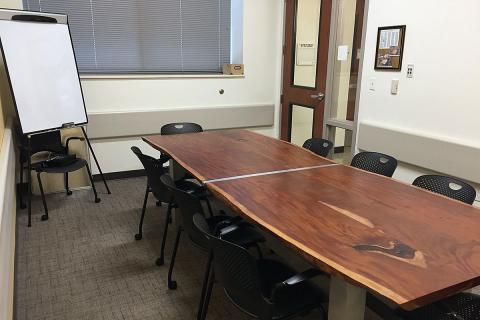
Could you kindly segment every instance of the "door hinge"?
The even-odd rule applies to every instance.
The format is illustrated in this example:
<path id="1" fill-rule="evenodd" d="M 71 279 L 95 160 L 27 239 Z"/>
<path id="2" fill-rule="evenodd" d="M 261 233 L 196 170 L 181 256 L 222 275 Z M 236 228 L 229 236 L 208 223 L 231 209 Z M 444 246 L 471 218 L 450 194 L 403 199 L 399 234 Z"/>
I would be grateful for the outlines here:
<path id="1" fill-rule="evenodd" d="M 286 51 L 286 46 L 284 43 L 282 50 L 282 54 L 285 55 Z"/>
<path id="2" fill-rule="evenodd" d="M 284 95 L 282 94 L 280 98 L 280 103 L 283 103 L 284 99 Z"/>

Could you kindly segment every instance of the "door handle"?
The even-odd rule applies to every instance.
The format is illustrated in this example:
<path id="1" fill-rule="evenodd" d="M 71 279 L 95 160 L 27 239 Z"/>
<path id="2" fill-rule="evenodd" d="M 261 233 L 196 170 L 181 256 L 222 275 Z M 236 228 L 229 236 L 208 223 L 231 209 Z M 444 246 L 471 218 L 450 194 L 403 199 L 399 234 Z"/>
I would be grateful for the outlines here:
<path id="1" fill-rule="evenodd" d="M 319 93 L 315 95 L 316 94 L 309 96 L 312 98 L 317 100 L 322 101 L 325 99 L 325 94 L 321 92 L 319 92 Z"/>

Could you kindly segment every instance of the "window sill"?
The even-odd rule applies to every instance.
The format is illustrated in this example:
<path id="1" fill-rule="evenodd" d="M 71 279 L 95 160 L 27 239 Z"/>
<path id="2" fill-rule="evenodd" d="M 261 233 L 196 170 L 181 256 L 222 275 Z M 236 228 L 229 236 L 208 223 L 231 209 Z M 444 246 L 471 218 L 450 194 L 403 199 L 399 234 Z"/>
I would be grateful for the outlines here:
<path id="1" fill-rule="evenodd" d="M 80 80 L 106 80 L 129 79 L 202 79 L 223 78 L 221 79 L 228 78 L 226 79 L 232 78 L 236 79 L 241 78 L 245 78 L 245 75 L 235 75 L 213 74 L 150 74 L 89 74 L 80 75 Z"/>

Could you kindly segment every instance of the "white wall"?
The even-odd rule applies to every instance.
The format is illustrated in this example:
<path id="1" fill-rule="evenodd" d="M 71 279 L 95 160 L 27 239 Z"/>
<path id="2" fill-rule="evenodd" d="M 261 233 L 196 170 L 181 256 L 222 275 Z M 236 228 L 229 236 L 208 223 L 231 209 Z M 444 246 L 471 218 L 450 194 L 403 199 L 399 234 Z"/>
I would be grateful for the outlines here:
<path id="1" fill-rule="evenodd" d="M 480 149 L 480 104 L 477 87 L 480 83 L 480 64 L 478 60 L 480 53 L 480 38 L 476 36 L 476 30 L 480 30 L 480 20 L 478 16 L 480 9 L 480 1 L 476 0 L 453 1 L 449 0 L 370 0 L 365 47 L 365 58 L 362 74 L 362 84 L 359 111 L 359 121 L 377 122 L 385 126 L 399 127 L 415 131 L 444 140 L 455 142 Z M 403 67 L 401 72 L 374 72 L 375 49 L 378 26 L 400 25 L 407 25 L 406 34 Z M 401 166 L 395 176 L 400 179 L 410 182 L 412 173 L 424 172 L 424 169 Z M 390 95 L 391 79 L 400 79 L 399 95 Z M 413 79 L 406 79 L 406 68 L 408 64 L 415 64 Z M 368 81 L 376 77 L 376 91 L 369 91 Z M 408 148 L 408 145 L 399 145 L 398 148 Z"/>
<path id="2" fill-rule="evenodd" d="M 203 107 L 244 106 L 262 104 L 274 104 L 276 108 L 276 118 L 274 127 L 262 129 L 258 131 L 273 136 L 278 136 L 279 101 L 280 93 L 284 3 L 279 0 L 244 0 L 243 41 L 243 62 L 245 66 L 245 78 L 167 78 L 157 77 L 133 78 L 112 78 L 82 79 L 82 83 L 87 109 L 89 113 L 183 108 L 188 107 Z M 133 145 L 138 145 L 147 151 L 149 147 L 142 143 L 139 138 L 128 138 L 125 139 L 96 140 L 93 144 L 96 154 L 100 161 L 104 172 L 114 172 L 128 170 L 140 169 L 140 164 L 128 148 Z M 218 89 L 224 89 L 225 93 L 221 96 Z M 150 148 L 152 155 L 156 153 Z"/>

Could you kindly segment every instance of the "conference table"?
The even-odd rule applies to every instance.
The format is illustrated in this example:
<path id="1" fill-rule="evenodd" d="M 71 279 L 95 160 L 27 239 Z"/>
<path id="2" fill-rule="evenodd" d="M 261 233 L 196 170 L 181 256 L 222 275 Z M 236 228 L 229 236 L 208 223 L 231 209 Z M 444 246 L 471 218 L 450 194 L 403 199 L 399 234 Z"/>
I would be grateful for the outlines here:
<path id="1" fill-rule="evenodd" d="M 480 209 L 392 179 L 336 163 L 290 143 L 239 129 L 166 136 L 149 136 L 142 139 L 156 149 L 169 155 L 175 164 L 190 172 L 218 198 L 224 201 L 235 211 L 280 239 L 314 266 L 331 275 L 330 285 L 329 320 L 364 320 L 366 293 L 370 292 L 386 298 L 406 310 L 414 310 L 480 284 Z"/>

